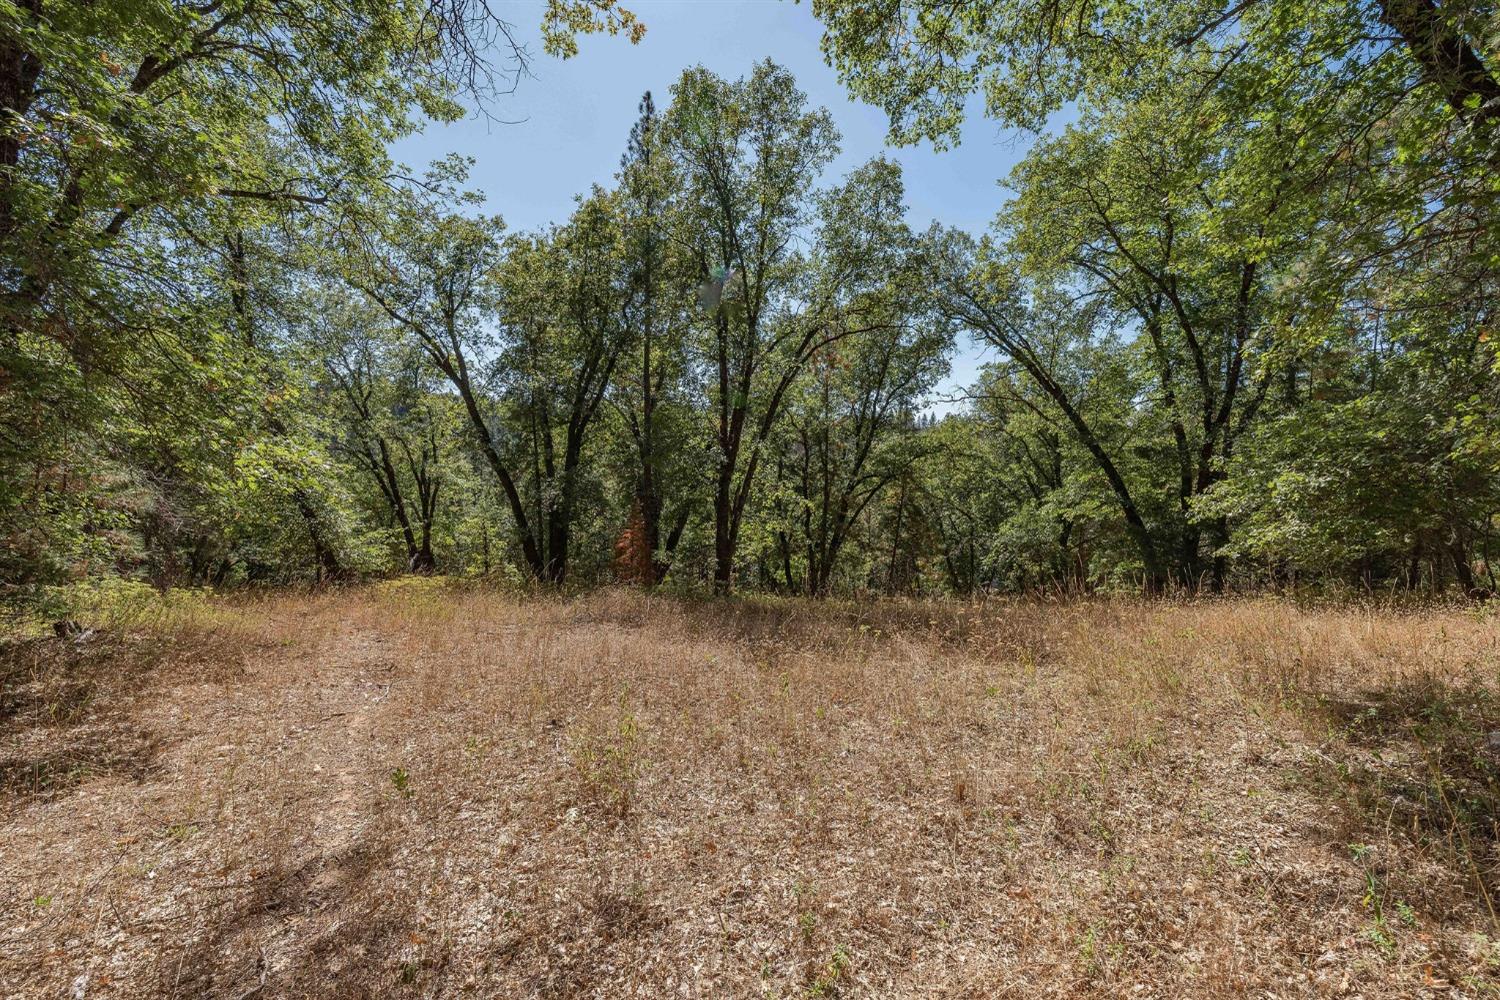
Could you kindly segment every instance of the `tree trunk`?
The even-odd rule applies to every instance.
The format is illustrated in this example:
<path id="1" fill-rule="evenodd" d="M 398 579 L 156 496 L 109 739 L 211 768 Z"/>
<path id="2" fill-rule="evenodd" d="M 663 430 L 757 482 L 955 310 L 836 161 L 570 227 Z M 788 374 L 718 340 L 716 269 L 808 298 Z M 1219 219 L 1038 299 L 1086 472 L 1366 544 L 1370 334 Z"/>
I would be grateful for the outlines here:
<path id="1" fill-rule="evenodd" d="M 1500 85 L 1468 41 L 1455 31 L 1443 13 L 1432 0 L 1380 0 L 1380 18 L 1400 35 L 1410 55 L 1419 67 L 1425 80 L 1435 86 L 1453 109 L 1461 115 L 1476 114 L 1487 119 L 1500 113 Z"/>
<path id="2" fill-rule="evenodd" d="M 409 561 L 409 572 L 428 576 L 436 570 L 436 562 L 431 543 L 431 527 L 429 523 L 424 524 L 420 542 Z"/>
<path id="3" fill-rule="evenodd" d="M 341 580 L 346 574 L 337 557 L 336 553 L 326 541 L 316 511 L 304 493 L 299 488 L 294 495 L 295 502 L 308 530 L 314 553 L 317 583 L 322 584 Z"/>
<path id="4" fill-rule="evenodd" d="M 1453 564 L 1455 576 L 1465 595 L 1472 597 L 1482 593 L 1482 589 L 1478 587 L 1473 571 L 1468 547 L 1465 543 L 1461 533 L 1455 531 L 1449 545 L 1449 553 Z"/>
<path id="5" fill-rule="evenodd" d="M 734 554 L 734 547 L 731 535 L 731 488 L 732 466 L 723 464 L 718 475 L 714 506 L 715 550 L 714 591 L 720 594 L 728 593 L 732 585 Z"/>

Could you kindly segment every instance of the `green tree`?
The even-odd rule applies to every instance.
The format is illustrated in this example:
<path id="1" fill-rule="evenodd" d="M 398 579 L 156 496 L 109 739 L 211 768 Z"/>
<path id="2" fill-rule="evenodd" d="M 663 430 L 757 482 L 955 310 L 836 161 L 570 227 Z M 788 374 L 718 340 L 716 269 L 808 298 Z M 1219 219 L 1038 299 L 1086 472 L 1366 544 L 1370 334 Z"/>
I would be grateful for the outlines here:
<path id="1" fill-rule="evenodd" d="M 826 316 L 799 316 L 793 303 L 801 266 L 792 243 L 805 227 L 811 207 L 810 183 L 837 153 L 838 135 L 826 110 L 809 110 L 790 73 L 768 61 L 757 65 L 749 77 L 729 83 L 701 68 L 689 69 L 675 86 L 666 125 L 669 144 L 686 184 L 682 238 L 701 282 L 708 329 L 702 349 L 708 366 L 716 448 L 713 499 L 715 588 L 723 592 L 731 586 L 739 535 L 763 449 L 790 386 L 810 358 L 835 333 L 827 327 Z"/>
<path id="2" fill-rule="evenodd" d="M 839 558 L 866 508 L 918 460 L 922 449 L 915 422 L 915 408 L 946 370 L 951 338 L 924 295 L 921 241 L 905 226 L 904 188 L 898 166 L 878 159 L 857 170 L 846 183 L 822 196 L 819 212 L 821 242 L 811 254 L 814 270 L 830 269 L 814 281 L 841 283 L 860 273 L 855 290 L 842 303 L 847 316 L 856 317 L 861 329 L 823 346 L 790 392 L 777 456 L 777 479 L 789 486 L 795 515 L 790 520 L 804 568 L 802 587 L 809 594 L 824 595 L 831 589 Z M 777 537 L 787 587 L 797 586 L 790 569 L 792 544 L 785 526 Z"/>
<path id="3" fill-rule="evenodd" d="M 579 205 L 568 223 L 542 236 L 512 239 L 495 274 L 500 347 L 494 381 L 503 401 L 503 411 L 527 471 L 535 522 L 543 545 L 541 579 L 559 585 L 566 579 L 572 533 L 578 514 L 588 446 L 602 414 L 601 407 L 632 334 L 625 320 L 629 292 L 623 260 L 623 235 L 617 195 L 598 189 Z"/>
<path id="4" fill-rule="evenodd" d="M 679 199 L 681 180 L 665 145 L 661 120 L 649 91 L 640 102 L 639 116 L 632 128 L 619 175 L 619 199 L 622 215 L 624 276 L 626 284 L 625 321 L 634 339 L 634 350 L 623 361 L 623 376 L 615 380 L 612 395 L 633 445 L 635 505 L 645 557 L 638 559 L 648 585 L 659 583 L 669 569 L 691 511 L 689 441 L 691 413 L 686 382 L 688 375 L 687 340 L 691 319 L 693 277 L 672 237 L 682 207 Z"/>
<path id="5" fill-rule="evenodd" d="M 0 522 L 7 584 L 28 584 L 91 570 L 110 547 L 103 525 L 117 526 L 115 484 L 134 479 L 132 451 L 147 439 L 158 443 L 196 422 L 235 427 L 233 395 L 256 396 L 254 380 L 267 370 L 238 332 L 244 312 L 229 315 L 218 297 L 222 273 L 233 270 L 235 235 L 277 228 L 290 237 L 355 190 L 392 172 L 385 146 L 426 119 L 460 115 L 462 95 L 483 102 L 498 90 L 499 78 L 524 65 L 524 50 L 511 44 L 511 27 L 471 0 L 229 0 L 211 2 L 107 0 L 6 0 L 0 3 L 0 368 L 0 410 L 12 432 L 0 444 Z M 552 0 L 544 13 L 547 48 L 568 55 L 575 31 L 642 31 L 632 15 L 609 2 Z M 213 460 L 158 462 L 149 477 L 201 492 L 217 486 L 178 482 L 198 470 L 226 476 L 235 459 L 225 449 Z M 490 58 L 492 50 L 517 56 L 503 72 Z M 331 567 L 332 548 L 319 545 L 319 561 Z M 141 426 L 174 411 L 161 429 Z"/>
<path id="6" fill-rule="evenodd" d="M 401 565 L 410 572 L 429 573 L 436 569 L 433 540 L 449 449 L 445 448 L 446 426 L 443 402 L 435 398 L 428 367 L 387 317 L 365 303 L 329 289 L 308 299 L 303 321 L 305 342 L 320 370 L 316 374 L 331 411 L 330 447 L 335 455 L 353 464 L 378 491 L 385 513 L 394 523 L 403 545 Z"/>

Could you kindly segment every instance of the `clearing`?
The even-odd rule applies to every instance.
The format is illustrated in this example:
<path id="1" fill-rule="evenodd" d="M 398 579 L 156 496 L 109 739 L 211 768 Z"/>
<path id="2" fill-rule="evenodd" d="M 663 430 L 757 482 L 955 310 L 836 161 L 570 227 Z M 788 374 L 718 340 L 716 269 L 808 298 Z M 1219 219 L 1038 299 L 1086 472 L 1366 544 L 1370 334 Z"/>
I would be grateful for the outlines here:
<path id="1" fill-rule="evenodd" d="M 0 979 L 5 997 L 1079 997 L 1496 996 L 1500 991 L 1500 622 L 1486 609 L 1301 608 L 1271 600 L 1185 603 L 1129 601 L 827 604 L 759 599 L 707 602 L 611 590 L 570 599 L 518 595 L 427 581 L 317 594 L 225 599 L 106 630 L 84 642 L 52 638 L 10 642 L 0 661 Z"/>

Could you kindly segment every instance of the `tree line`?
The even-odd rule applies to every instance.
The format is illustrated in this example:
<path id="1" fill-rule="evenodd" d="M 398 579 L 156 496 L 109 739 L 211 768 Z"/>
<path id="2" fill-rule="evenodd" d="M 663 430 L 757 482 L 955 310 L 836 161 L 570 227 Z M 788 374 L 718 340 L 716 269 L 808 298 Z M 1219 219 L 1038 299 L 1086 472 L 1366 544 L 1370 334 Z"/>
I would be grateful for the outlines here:
<path id="1" fill-rule="evenodd" d="M 1500 91 L 1486 5 L 1167 4 L 815 2 L 827 55 L 853 94 L 887 109 L 893 142 L 955 143 L 972 94 L 993 121 L 1037 133 L 987 234 L 909 224 L 900 166 L 881 157 L 834 177 L 837 125 L 770 59 L 732 81 L 695 66 L 621 127 L 622 159 L 611 183 L 580 194 L 569 218 L 537 232 L 511 233 L 468 185 L 468 163 L 451 157 L 416 173 L 389 160 L 390 140 L 490 99 L 528 54 L 486 6 L 459 0 L 252 0 L 139 6 L 7 0 L 3 23 L 1 156 L 0 569 L 8 600 L 25 602 L 70 582 L 124 575 L 164 587 L 334 579 L 399 572 L 499 575 L 551 586 L 608 582 L 803 593 L 1343 586 L 1493 592 L 1492 536 L 1500 522 L 1500 362 L 1491 333 L 1500 250 L 1493 229 Z M 644 30 L 613 2 L 551 2 L 542 31 L 549 52 L 574 54 L 577 34 Z M 980 378 L 939 416 L 933 401 L 956 347 L 973 339 L 990 349 Z"/>

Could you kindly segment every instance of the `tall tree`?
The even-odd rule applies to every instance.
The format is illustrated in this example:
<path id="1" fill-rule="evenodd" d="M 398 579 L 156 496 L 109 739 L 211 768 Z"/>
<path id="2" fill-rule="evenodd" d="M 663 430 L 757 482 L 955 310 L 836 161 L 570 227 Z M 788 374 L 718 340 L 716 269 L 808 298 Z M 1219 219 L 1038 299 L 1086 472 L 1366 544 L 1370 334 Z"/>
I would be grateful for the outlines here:
<path id="1" fill-rule="evenodd" d="M 577 517 L 587 447 L 596 428 L 603 403 L 630 338 L 625 309 L 627 290 L 618 197 L 597 188 L 576 210 L 568 223 L 542 236 L 512 239 L 495 274 L 500 350 L 494 382 L 502 395 L 504 418 L 525 462 L 542 561 L 540 578 L 557 585 L 566 579 L 572 531 Z"/>
<path id="2" fill-rule="evenodd" d="M 661 120 L 649 90 L 640 102 L 638 119 L 632 127 L 619 174 L 619 195 L 623 217 L 625 279 L 627 284 L 626 319 L 636 343 L 628 377 L 616 380 L 617 403 L 634 446 L 637 467 L 634 493 L 641 537 L 635 541 L 647 554 L 638 560 L 646 585 L 658 583 L 666 574 L 690 513 L 690 498 L 679 497 L 664 532 L 665 480 L 674 455 L 687 445 L 672 434 L 671 418 L 686 370 L 685 343 L 688 298 L 691 285 L 670 240 L 674 216 L 680 209 L 676 201 L 679 178 L 663 141 Z"/>
<path id="3" fill-rule="evenodd" d="M 841 304 L 848 335 L 824 344 L 790 394 L 778 470 L 797 498 L 800 544 L 805 562 L 804 589 L 820 596 L 830 591 L 839 557 L 867 506 L 916 461 L 920 450 L 914 409 L 946 370 L 951 337 L 925 291 L 924 244 L 904 225 L 904 191 L 899 167 L 879 159 L 854 172 L 848 182 L 825 195 L 820 206 L 820 241 L 813 252 L 814 269 L 849 267 L 845 274 L 826 273 L 821 280 L 854 284 L 859 271 L 869 278 Z M 846 259 L 857 245 L 860 263 Z"/>
<path id="4" fill-rule="evenodd" d="M 749 77 L 729 84 L 700 68 L 687 71 L 676 86 L 668 120 L 669 142 L 685 179 L 682 239 L 700 277 L 706 329 L 703 346 L 714 414 L 714 584 L 721 593 L 731 587 L 740 535 L 758 468 L 792 386 L 817 353 L 846 336 L 893 322 L 877 290 L 886 288 L 908 243 L 902 241 L 899 170 L 880 161 L 855 171 L 836 192 L 816 197 L 811 183 L 837 152 L 838 137 L 825 110 L 809 111 L 789 72 L 768 61 L 757 65 Z M 806 255 L 795 250 L 799 238 L 809 245 Z"/>
<path id="5" fill-rule="evenodd" d="M 497 217 L 474 217 L 453 209 L 439 197 L 427 197 L 400 187 L 365 204 L 362 224 L 345 226 L 342 236 L 353 241 L 342 251 L 343 277 L 399 325 L 459 396 L 476 449 L 502 489 L 510 509 L 525 565 L 536 580 L 550 579 L 544 540 L 525 502 L 504 441 L 496 435 L 499 420 L 485 381 L 481 353 L 494 347 L 494 335 L 487 325 L 495 310 L 495 291 L 490 275 L 501 259 L 503 222 Z M 435 171 L 428 185 L 441 191 L 445 183 L 462 178 L 463 165 L 450 163 Z"/>
<path id="6" fill-rule="evenodd" d="M 1063 422 L 1087 450 L 1110 487 L 1142 563 L 1144 583 L 1148 591 L 1159 591 L 1167 581 L 1167 568 L 1137 489 L 1126 477 L 1122 458 L 1080 399 L 1085 383 L 1072 375 L 1056 361 L 1096 342 L 1101 311 L 1097 304 L 1078 307 L 1066 297 L 1044 289 L 1029 290 L 1015 268 L 987 240 L 978 244 L 961 234 L 949 234 L 946 259 L 939 266 L 939 307 L 946 316 L 982 337 L 1031 378 L 1054 405 Z"/>
<path id="7" fill-rule="evenodd" d="M 1295 154 L 1288 150 L 1285 166 L 1248 191 L 1222 183 L 1243 152 L 1246 129 L 1231 120 L 1207 128 L 1174 129 L 1173 118 L 1184 110 L 1178 99 L 1147 97 L 1088 110 L 1059 137 L 1040 142 L 1017 169 L 1012 181 L 1019 196 L 1000 217 L 1001 232 L 1027 274 L 1099 303 L 1103 320 L 1136 332 L 1140 367 L 1148 376 L 1156 410 L 1171 433 L 1178 510 L 1171 531 L 1175 574 L 1193 586 L 1206 577 L 1214 590 L 1223 586 L 1226 563 L 1212 552 L 1227 543 L 1227 524 L 1211 519 L 1206 547 L 1194 503 L 1220 480 L 1237 441 L 1256 418 L 1275 374 L 1267 359 L 1299 320 L 1295 306 L 1277 313 L 1271 285 L 1299 249 L 1297 209 L 1307 206 L 1290 191 Z"/>
<path id="8" fill-rule="evenodd" d="M 838 135 L 826 110 L 809 110 L 790 73 L 768 61 L 757 65 L 749 77 L 729 83 L 700 68 L 688 70 L 674 87 L 668 118 L 668 140 L 684 174 L 686 205 L 682 235 L 703 285 L 701 297 L 708 313 L 705 352 L 711 372 L 716 447 L 713 497 L 715 588 L 723 592 L 731 587 L 739 533 L 764 443 L 776 420 L 788 387 L 826 338 L 828 330 L 790 314 L 800 263 L 792 243 L 810 219 L 810 183 L 837 153 Z"/>
<path id="9" fill-rule="evenodd" d="M 334 428 L 329 437 L 333 451 L 352 462 L 374 485 L 403 542 L 403 565 L 410 572 L 430 573 L 437 569 L 432 537 L 443 483 L 444 421 L 438 402 L 433 397 L 428 370 L 419 353 L 411 350 L 387 317 L 361 302 L 327 293 L 313 296 L 307 304 L 308 349 L 313 350 L 333 413 Z"/>

